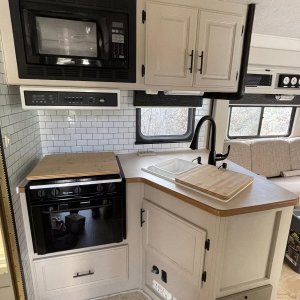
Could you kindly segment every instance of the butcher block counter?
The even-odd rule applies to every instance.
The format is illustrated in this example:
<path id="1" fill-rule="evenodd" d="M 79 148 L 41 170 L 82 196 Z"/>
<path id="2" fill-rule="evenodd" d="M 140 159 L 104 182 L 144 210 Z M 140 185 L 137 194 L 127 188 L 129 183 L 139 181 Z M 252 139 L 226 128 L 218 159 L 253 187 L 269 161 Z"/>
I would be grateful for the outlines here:
<path id="1" fill-rule="evenodd" d="M 186 150 L 188 151 L 161 152 L 148 156 L 140 156 L 135 153 L 118 155 L 127 183 L 141 182 L 160 190 L 181 200 L 206 211 L 214 215 L 223 217 L 267 210 L 283 207 L 293 206 L 298 203 L 298 196 L 259 176 L 227 160 L 229 170 L 252 176 L 254 179 L 253 183 L 227 203 L 223 203 L 210 197 L 143 171 L 142 168 L 174 158 L 179 158 L 191 161 L 201 155 L 203 163 L 206 163 L 208 154 L 207 150 L 200 150 L 196 151 Z M 24 187 L 28 180 L 35 180 L 96 175 L 119 173 L 119 168 L 114 154 L 109 152 L 101 153 L 85 153 L 45 156 L 29 175 L 27 176 L 25 181 L 20 184 L 19 191 L 24 193 Z"/>
<path id="2" fill-rule="evenodd" d="M 85 153 L 48 155 L 43 158 L 32 171 L 28 174 L 26 178 L 28 181 L 33 180 L 57 179 L 68 178 L 80 177 L 89 176 L 94 176 L 112 174 L 119 174 L 120 172 L 116 157 L 113 152 L 100 152 L 98 153 Z"/>
<path id="3" fill-rule="evenodd" d="M 298 202 L 298 196 L 290 192 L 267 180 L 263 177 L 255 174 L 227 160 L 228 169 L 237 172 L 252 176 L 254 179 L 253 183 L 227 203 L 223 203 L 210 197 L 158 177 L 141 170 L 145 167 L 174 158 L 179 158 L 191 161 L 201 155 L 203 164 L 207 162 L 208 152 L 204 150 L 195 151 L 189 150 L 188 151 L 162 152 L 152 156 L 139 156 L 135 153 L 129 154 L 122 154 L 118 156 L 124 172 L 127 183 L 138 182 L 142 182 L 153 187 L 176 197 L 192 205 L 202 209 L 212 214 L 219 216 L 230 216 L 253 212 L 257 212 L 271 209 L 296 205 Z"/>

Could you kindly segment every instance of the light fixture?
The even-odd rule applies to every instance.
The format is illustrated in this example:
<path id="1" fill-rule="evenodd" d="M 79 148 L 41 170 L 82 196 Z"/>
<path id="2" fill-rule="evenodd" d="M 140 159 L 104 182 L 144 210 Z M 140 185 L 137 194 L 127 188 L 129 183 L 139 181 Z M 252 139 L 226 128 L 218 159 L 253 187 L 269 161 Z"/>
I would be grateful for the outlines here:
<path id="1" fill-rule="evenodd" d="M 167 95 L 173 95 L 190 96 L 203 96 L 204 94 L 204 92 L 202 91 L 177 91 L 173 90 L 171 91 L 164 91 L 164 94 Z"/>
<path id="2" fill-rule="evenodd" d="M 275 95 L 275 99 L 278 101 L 292 101 L 295 97 L 295 95 L 294 95 L 279 94 Z"/>

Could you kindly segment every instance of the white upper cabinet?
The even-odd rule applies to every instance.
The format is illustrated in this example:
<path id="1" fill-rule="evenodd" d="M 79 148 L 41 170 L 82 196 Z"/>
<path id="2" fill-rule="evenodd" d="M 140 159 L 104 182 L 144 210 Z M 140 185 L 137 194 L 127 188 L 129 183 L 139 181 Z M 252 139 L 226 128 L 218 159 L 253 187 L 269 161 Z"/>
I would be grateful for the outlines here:
<path id="1" fill-rule="evenodd" d="M 146 84 L 155 85 L 175 85 L 191 87 L 193 84 L 193 73 L 196 38 L 198 9 L 188 8 L 179 6 L 153 2 L 148 1 L 147 4 L 146 42 Z"/>
<path id="2" fill-rule="evenodd" d="M 230 6 L 218 6 L 214 1 L 209 8 L 203 7 L 183 6 L 177 3 L 156 2 L 150 0 L 146 1 L 146 23 L 145 84 L 155 86 L 171 86 L 212 91 L 233 92 L 237 90 L 243 41 L 243 26 L 247 10 L 236 11 L 234 4 Z"/>
<path id="3" fill-rule="evenodd" d="M 216 12 L 205 11 L 201 11 L 200 18 L 199 32 L 197 54 L 197 69 L 195 85 L 199 87 L 234 87 L 238 79 L 238 74 L 240 66 L 243 29 L 243 16 L 238 16 Z"/>

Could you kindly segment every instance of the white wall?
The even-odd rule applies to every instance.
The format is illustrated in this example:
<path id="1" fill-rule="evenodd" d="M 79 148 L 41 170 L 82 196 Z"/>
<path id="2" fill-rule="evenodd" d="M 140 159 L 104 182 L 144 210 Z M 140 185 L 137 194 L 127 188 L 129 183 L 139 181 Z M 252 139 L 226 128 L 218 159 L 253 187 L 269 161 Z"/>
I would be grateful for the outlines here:
<path id="1" fill-rule="evenodd" d="M 120 153 L 134 152 L 147 149 L 155 151 L 161 151 L 181 149 L 188 149 L 190 143 L 176 143 L 135 145 L 136 119 L 136 109 L 133 105 L 133 91 L 121 91 L 121 110 L 48 110 L 38 111 L 43 154 L 75 152 L 112 151 Z M 196 109 L 196 124 L 201 117 L 209 113 L 210 104 L 210 100 L 204 99 L 203 107 Z M 206 127 L 201 130 L 199 141 L 199 147 L 205 148 L 206 144 L 206 134 L 207 132 Z"/>
<path id="2" fill-rule="evenodd" d="M 32 299 L 33 290 L 26 243 L 23 226 L 22 216 L 20 208 L 20 200 L 19 196 L 16 192 L 16 188 L 20 182 L 42 156 L 42 150 L 39 129 L 39 121 L 37 112 L 33 111 L 23 111 L 21 107 L 19 91 L 17 87 L 7 86 L 5 82 L 3 59 L 1 48 L 1 34 L 0 37 L 0 124 L 2 136 L 8 136 L 10 140 L 9 146 L 4 150 L 4 154 L 6 162 L 10 188 L 13 204 L 13 208 L 15 219 L 19 244 L 26 285 L 28 293 L 28 299 Z"/>
<path id="3" fill-rule="evenodd" d="M 287 37 L 300 38 L 300 19 L 299 15 L 300 9 L 300 0 L 253 0 L 255 1 L 248 1 L 257 3 L 254 22 L 253 31 L 255 33 L 270 35 L 282 36 Z"/>

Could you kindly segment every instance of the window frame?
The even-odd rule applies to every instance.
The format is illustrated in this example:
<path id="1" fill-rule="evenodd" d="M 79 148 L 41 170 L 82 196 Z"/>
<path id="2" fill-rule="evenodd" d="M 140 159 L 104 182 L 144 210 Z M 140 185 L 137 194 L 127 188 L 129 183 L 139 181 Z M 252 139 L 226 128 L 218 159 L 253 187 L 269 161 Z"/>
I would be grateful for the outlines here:
<path id="1" fill-rule="evenodd" d="M 296 106 L 278 105 L 229 105 L 229 111 L 230 109 L 229 115 L 227 133 L 227 138 L 231 140 L 238 139 L 260 139 L 273 138 L 288 137 L 291 135 L 294 123 L 297 108 Z M 258 130 L 257 135 L 243 136 L 230 136 L 229 134 L 231 117 L 232 115 L 232 108 L 234 107 L 260 107 L 261 109 L 259 120 Z M 290 121 L 287 135 L 263 135 L 265 136 L 260 135 L 262 126 L 264 111 L 264 109 L 270 107 L 291 107 L 292 109 Z"/>
<path id="2" fill-rule="evenodd" d="M 188 118 L 187 131 L 185 134 L 181 135 L 168 135 L 150 136 L 146 136 L 142 134 L 141 129 L 141 108 L 144 108 L 142 107 L 138 108 L 136 108 L 136 140 L 135 144 L 137 145 L 146 144 L 156 144 L 186 142 L 188 142 L 192 140 L 194 134 L 195 118 L 196 108 L 188 108 Z M 167 108 L 165 107 L 156 107 L 159 108 Z M 184 108 L 182 107 L 177 107 L 180 108 Z"/>

